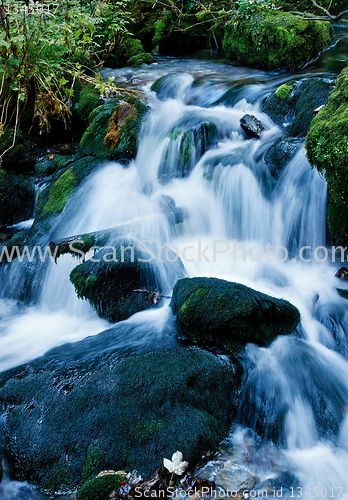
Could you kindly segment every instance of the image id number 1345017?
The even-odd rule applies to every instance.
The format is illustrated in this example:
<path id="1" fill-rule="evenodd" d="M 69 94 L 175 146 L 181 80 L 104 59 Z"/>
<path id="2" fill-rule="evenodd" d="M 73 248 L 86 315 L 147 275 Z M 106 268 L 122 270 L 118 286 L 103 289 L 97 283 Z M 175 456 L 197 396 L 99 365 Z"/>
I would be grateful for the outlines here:
<path id="1" fill-rule="evenodd" d="M 343 487 L 335 487 L 337 488 L 332 487 L 328 488 L 324 487 L 321 488 L 317 487 L 310 487 L 305 490 L 300 487 L 293 488 L 295 487 L 290 487 L 291 493 L 290 498 L 308 497 L 331 498 L 339 498 L 343 490 Z"/>

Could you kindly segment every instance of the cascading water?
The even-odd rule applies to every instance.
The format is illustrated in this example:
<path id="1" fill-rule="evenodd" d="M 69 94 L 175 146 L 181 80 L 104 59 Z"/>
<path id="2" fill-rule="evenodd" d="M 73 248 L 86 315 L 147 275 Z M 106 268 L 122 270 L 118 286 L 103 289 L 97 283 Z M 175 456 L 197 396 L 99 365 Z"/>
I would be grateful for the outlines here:
<path id="1" fill-rule="evenodd" d="M 159 99 L 148 91 L 151 107 L 141 133 L 138 155 L 127 168 L 115 163 L 104 163 L 87 179 L 70 201 L 46 240 L 124 225 L 124 236 L 136 241 L 147 240 L 169 246 L 181 257 L 188 276 L 212 276 L 242 283 L 272 296 L 287 299 L 300 309 L 302 322 L 298 337 L 279 337 L 269 348 L 247 347 L 245 365 L 247 375 L 239 415 L 240 426 L 235 428 L 229 439 L 233 446 L 222 459 L 248 460 L 257 463 L 256 457 L 267 457 L 256 466 L 265 475 L 274 454 L 283 469 L 291 471 L 302 488 L 345 488 L 339 498 L 348 498 L 348 416 L 347 411 L 348 383 L 346 302 L 336 291 L 335 265 L 328 260 L 321 262 L 315 261 L 313 250 L 320 246 L 325 247 L 326 227 L 326 183 L 307 162 L 303 146 L 299 145 L 295 154 L 275 181 L 264 159 L 265 152 L 281 137 L 281 131 L 260 108 L 260 100 L 268 91 L 286 80 L 282 77 L 219 65 L 200 63 L 189 73 L 190 61 L 186 60 L 177 67 L 182 73 L 180 78 L 174 78 L 165 96 Z M 68 275 L 77 263 L 66 256 L 47 264 L 35 305 L 21 306 L 12 299 L 21 282 L 21 267 L 19 263 L 0 269 L 3 287 L 0 305 L 0 371 L 33 359 L 52 347 L 93 335 L 112 326 L 113 346 L 121 346 L 125 353 L 175 342 L 167 328 L 171 313 L 166 300 L 158 310 L 142 312 L 115 326 L 99 319 L 87 303 L 77 298 Z M 240 128 L 240 118 L 246 113 L 257 115 L 265 128 L 260 140 L 246 140 Z M 165 296 L 180 274 L 177 262 L 160 265 L 156 262 L 161 290 Z M 159 208 L 159 198 L 164 195 L 171 197 L 182 212 L 184 222 L 173 226 Z M 166 59 L 155 71 L 139 69 L 139 75 L 149 82 L 169 71 Z M 278 443 L 276 453 L 273 445 L 258 444 L 255 430 Z M 312 262 L 303 262 L 298 255 L 303 246 L 312 247 L 301 255 Z M 228 105 L 222 104 L 224 95 L 230 86 Z"/>

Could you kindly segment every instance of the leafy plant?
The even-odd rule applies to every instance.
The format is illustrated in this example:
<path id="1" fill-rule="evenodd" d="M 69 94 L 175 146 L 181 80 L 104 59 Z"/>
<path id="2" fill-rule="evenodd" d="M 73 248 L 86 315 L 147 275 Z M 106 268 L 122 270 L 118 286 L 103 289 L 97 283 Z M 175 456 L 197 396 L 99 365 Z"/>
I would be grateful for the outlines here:
<path id="1" fill-rule="evenodd" d="M 0 136 L 9 125 L 17 129 L 22 111 L 26 108 L 30 110 L 31 118 L 35 120 L 41 132 L 49 132 L 52 127 L 52 120 L 57 117 L 69 128 L 72 103 L 77 79 L 83 78 L 87 69 L 95 67 L 105 60 L 123 34 L 128 33 L 129 14 L 126 10 L 127 0 L 118 1 L 100 0 L 93 6 L 83 1 L 67 0 L 60 4 L 38 3 L 29 0 L 28 5 L 21 0 L 15 5 L 12 0 L 0 0 Z"/>

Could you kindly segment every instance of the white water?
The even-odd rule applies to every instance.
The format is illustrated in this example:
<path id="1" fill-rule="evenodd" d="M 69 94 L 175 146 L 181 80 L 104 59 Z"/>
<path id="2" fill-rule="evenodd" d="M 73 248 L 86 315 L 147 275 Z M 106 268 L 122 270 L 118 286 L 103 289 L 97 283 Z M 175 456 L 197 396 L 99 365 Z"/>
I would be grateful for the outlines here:
<path id="1" fill-rule="evenodd" d="M 313 252 L 303 254 L 313 262 L 300 262 L 299 251 L 302 246 L 325 246 L 326 184 L 309 165 L 301 148 L 283 171 L 278 182 L 273 181 L 262 155 L 281 134 L 266 114 L 260 112 L 258 101 L 253 92 L 260 94 L 259 86 L 251 86 L 248 99 L 242 98 L 232 107 L 223 106 L 205 107 L 214 102 L 211 92 L 199 87 L 191 88 L 192 76 L 181 78 L 182 87 L 177 89 L 178 98 L 161 101 L 152 96 L 152 109 L 144 126 L 137 158 L 126 168 L 114 162 L 104 165 L 84 183 L 63 212 L 60 224 L 46 240 L 131 223 L 128 236 L 139 240 L 144 239 L 174 247 L 182 259 L 188 276 L 213 276 L 241 283 L 276 297 L 287 299 L 300 309 L 302 324 L 299 334 L 306 340 L 279 337 L 267 350 L 252 346 L 247 349 L 248 382 L 240 412 L 243 424 L 256 428 L 265 408 L 260 403 L 261 394 L 271 417 L 282 411 L 286 414 L 280 432 L 284 443 L 277 451 L 282 467 L 295 473 L 302 487 L 345 487 L 340 498 L 348 498 L 348 422 L 344 400 L 348 393 L 348 364 L 346 360 L 347 302 L 337 294 L 336 287 L 348 288 L 333 276 L 339 264 L 314 261 Z M 75 264 L 66 257 L 49 264 L 36 306 L 20 307 L 9 299 L 1 300 L 0 341 L 0 370 L 4 370 L 35 358 L 54 346 L 78 340 L 106 329 L 110 324 L 99 319 L 87 303 L 78 299 L 69 280 L 69 273 Z M 120 328 L 127 328 L 129 347 L 140 348 L 149 343 L 149 330 L 159 346 L 164 340 L 168 306 L 157 310 L 140 313 L 122 324 Z M 202 157 L 190 148 L 184 167 L 180 145 L 184 132 L 200 129 L 201 122 L 216 128 L 215 139 Z M 172 227 L 156 203 L 160 195 L 171 196 L 186 216 L 182 224 Z M 257 116 L 266 128 L 260 140 L 245 140 L 239 125 L 240 118 L 248 112 Z M 325 428 L 316 407 L 318 395 L 323 396 L 328 420 L 338 428 L 336 435 Z M 277 262 L 273 254 L 267 259 L 266 244 L 285 247 L 290 252 L 287 262 Z M 170 294 L 170 265 L 161 269 L 162 294 Z M 263 248 L 263 259 L 254 263 L 248 252 L 255 246 Z M 233 256 L 233 239 L 238 247 L 244 246 L 247 255 L 244 263 L 242 249 Z M 21 272 L 19 267 L 9 277 L 15 281 Z M 214 255 L 214 240 L 218 251 L 223 252 L 230 244 L 230 251 Z M 254 248 L 253 258 L 257 259 L 259 250 Z M 10 282 L 5 270 L 2 280 Z M 205 257 L 198 252 L 207 247 Z"/>

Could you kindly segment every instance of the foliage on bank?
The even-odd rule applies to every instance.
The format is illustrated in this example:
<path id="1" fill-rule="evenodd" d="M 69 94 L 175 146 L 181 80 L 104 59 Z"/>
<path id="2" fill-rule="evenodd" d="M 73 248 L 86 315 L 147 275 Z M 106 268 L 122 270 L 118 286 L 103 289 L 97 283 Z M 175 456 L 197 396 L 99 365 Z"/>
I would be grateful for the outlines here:
<path id="1" fill-rule="evenodd" d="M 336 86 L 329 99 L 328 103 L 318 114 L 314 119 L 306 139 L 306 147 L 308 159 L 312 165 L 316 166 L 319 172 L 325 173 L 327 183 L 329 199 L 328 216 L 328 223 L 331 236 L 334 241 L 348 242 L 348 213 L 347 209 L 348 203 L 348 109 L 348 68 L 345 68 L 338 77 Z"/>

